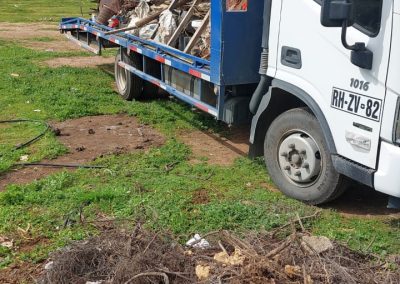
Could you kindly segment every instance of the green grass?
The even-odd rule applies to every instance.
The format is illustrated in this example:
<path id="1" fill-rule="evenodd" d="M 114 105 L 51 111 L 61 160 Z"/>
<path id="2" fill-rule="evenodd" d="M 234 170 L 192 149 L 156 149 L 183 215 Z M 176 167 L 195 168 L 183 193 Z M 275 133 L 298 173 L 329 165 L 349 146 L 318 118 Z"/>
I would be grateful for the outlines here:
<path id="1" fill-rule="evenodd" d="M 208 116 L 188 111 L 188 108 L 184 105 L 165 100 L 150 101 L 142 103 L 132 103 L 121 100 L 112 89 L 113 79 L 110 75 L 99 69 L 88 68 L 82 69 L 65 67 L 53 69 L 41 66 L 35 63 L 52 58 L 86 54 L 88 53 L 52 53 L 36 51 L 20 47 L 12 43 L 0 42 L 0 56 L 3 60 L 0 69 L 0 119 L 6 119 L 25 118 L 43 120 L 62 120 L 91 115 L 125 113 L 138 116 L 143 123 L 150 123 L 165 133 L 173 134 L 174 130 L 180 129 L 216 127 L 216 123 Z M 53 157 L 66 151 L 57 142 L 53 135 L 49 134 L 33 147 L 16 151 L 10 151 L 14 146 L 29 139 L 40 132 L 40 127 L 23 123 L 23 125 L 1 126 L 0 131 L 0 173 L 9 169 L 11 165 L 18 161 L 21 155 L 30 155 L 31 161 L 37 161 L 49 156 Z M 50 151 L 49 145 L 55 145 Z M 22 132 L 20 128 L 26 129 Z"/>
<path id="2" fill-rule="evenodd" d="M 30 39 L 29 38 L 30 41 L 43 42 L 49 42 L 56 41 L 57 39 L 50 37 L 38 37 Z"/>
<path id="3" fill-rule="evenodd" d="M 81 11 L 80 6 L 82 2 L 83 17 L 88 17 L 89 7 L 95 7 L 95 4 L 89 2 L 91 0 L 65 0 L 61 1 L 39 0 L 0 0 L 0 21 L 5 22 L 38 22 L 42 21 L 57 22 L 63 17 L 81 16 Z"/>
<path id="4" fill-rule="evenodd" d="M 80 240 L 97 233 L 93 223 L 100 214 L 121 220 L 143 221 L 147 227 L 169 230 L 176 234 L 181 241 L 187 240 L 190 235 L 196 232 L 203 233 L 218 229 L 229 229 L 240 233 L 249 230 L 268 230 L 281 226 L 298 214 L 302 216 L 312 214 L 317 208 L 306 205 L 265 189 L 265 183 L 271 186 L 262 161 L 252 162 L 244 158 L 239 159 L 230 167 L 213 166 L 203 163 L 194 165 L 187 161 L 191 150 L 174 138 L 178 131 L 196 129 L 218 129 L 219 125 L 209 116 L 194 112 L 185 105 L 170 100 L 159 100 L 140 102 L 124 102 L 112 89 L 113 77 L 99 69 L 62 67 L 54 69 L 42 66 L 38 62 L 56 57 L 82 55 L 80 52 L 54 53 L 35 51 L 14 44 L 0 41 L 0 119 L 27 118 L 41 120 L 62 120 L 91 115 L 125 113 L 136 116 L 140 121 L 151 125 L 166 135 L 168 143 L 147 153 L 103 157 L 93 163 L 108 167 L 102 170 L 79 170 L 75 172 L 63 172 L 24 186 L 9 185 L 6 191 L 0 193 L 0 235 L 14 239 L 16 247 L 23 247 L 30 243 L 20 230 L 30 226 L 30 238 L 43 240 L 29 250 L 10 250 L 0 247 L 0 267 L 19 261 L 38 262 L 46 258 L 49 252 L 66 245 L 72 240 Z M 306 228 L 316 234 L 325 235 L 333 239 L 347 243 L 353 248 L 364 251 L 368 250 L 380 255 L 400 253 L 400 223 L 390 219 L 346 218 L 330 210 L 325 210 L 318 219 L 305 221 Z M 28 155 L 31 162 L 63 154 L 66 150 L 51 133 L 34 145 L 14 152 L 13 147 L 42 131 L 43 125 L 32 123 L 23 123 L 12 125 L 0 125 L 0 173 L 5 172 L 24 155 Z M 174 164 L 174 168 L 170 172 L 165 171 L 165 166 Z M 199 193 L 206 194 L 205 200 L 198 198 Z M 80 222 L 80 211 L 85 218 L 85 223 Z"/>
<path id="5" fill-rule="evenodd" d="M 42 246 L 30 252 L 18 253 L 7 251 L 2 253 L 5 257 L 3 267 L 11 261 L 22 260 L 37 262 L 46 258 L 49 251 L 66 244 L 71 240 L 80 240 L 97 232 L 92 225 L 100 214 L 119 220 L 130 220 L 131 224 L 140 219 L 147 227 L 172 231 L 183 242 L 196 232 L 203 233 L 221 229 L 227 229 L 241 233 L 251 230 L 269 230 L 278 227 L 299 215 L 303 216 L 313 214 L 318 209 L 287 198 L 278 193 L 274 193 L 265 189 L 266 176 L 263 164 L 259 162 L 252 162 L 244 158 L 239 159 L 230 167 L 211 166 L 205 163 L 194 165 L 188 162 L 190 151 L 186 146 L 174 139 L 170 139 L 165 146 L 144 153 L 119 156 L 109 156 L 97 160 L 95 164 L 107 166 L 105 170 L 80 170 L 74 173 L 63 172 L 25 186 L 9 186 L 6 192 L 0 194 L 0 234 L 6 234 L 15 240 L 17 245 L 23 246 L 25 240 L 18 234 L 18 228 L 25 228 L 31 225 L 31 238 L 41 238 L 49 241 L 46 246 Z M 399 236 L 400 228 L 381 221 L 356 218 L 347 219 L 332 211 L 326 209 L 320 218 L 303 222 L 307 229 L 317 234 L 321 234 L 343 242 L 348 242 L 351 247 L 364 251 L 368 250 L 383 256 L 400 252 Z M 198 199 L 198 191 L 207 193 L 207 198 Z M 171 171 L 165 171 L 165 165 L 176 165 Z M 80 215 L 84 216 L 84 224 L 80 222 Z"/>

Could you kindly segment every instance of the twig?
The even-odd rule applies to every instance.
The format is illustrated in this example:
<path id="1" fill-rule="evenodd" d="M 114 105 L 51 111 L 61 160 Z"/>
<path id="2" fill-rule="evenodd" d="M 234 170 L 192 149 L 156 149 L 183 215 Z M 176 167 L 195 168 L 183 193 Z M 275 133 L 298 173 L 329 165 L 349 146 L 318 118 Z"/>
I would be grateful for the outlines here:
<path id="1" fill-rule="evenodd" d="M 329 274 L 326 268 L 326 264 L 324 263 L 322 263 L 321 259 L 320 261 L 322 264 L 323 269 L 325 273 L 326 283 L 329 283 L 327 284 L 331 283 L 330 280 Z"/>
<path id="2" fill-rule="evenodd" d="M 222 241 L 218 241 L 218 243 L 222 251 L 227 255 L 229 255 L 227 251 L 221 242 Z"/>
<path id="3" fill-rule="evenodd" d="M 323 211 L 320 209 L 316 211 L 315 212 L 315 213 L 311 215 L 302 217 L 301 216 L 300 221 L 301 221 L 309 219 L 315 218 Z M 278 228 L 273 231 L 271 236 L 273 237 L 279 231 L 290 226 L 294 222 L 290 222 Z"/>
<path id="4" fill-rule="evenodd" d="M 133 250 L 132 248 L 134 243 L 134 239 L 136 238 L 138 234 L 141 230 L 141 225 L 143 225 L 139 222 L 138 221 L 130 237 L 130 244 L 128 249 L 129 249 L 128 253 L 131 258 L 133 255 Z"/>
<path id="5" fill-rule="evenodd" d="M 287 237 L 285 241 L 276 248 L 271 251 L 265 255 L 265 258 L 271 258 L 273 257 L 282 251 L 290 245 L 296 237 L 296 234 L 293 234 L 288 237 Z"/>
<path id="6" fill-rule="evenodd" d="M 374 243 L 376 239 L 376 235 L 375 234 L 372 240 L 368 245 L 365 250 L 365 253 L 369 253 L 368 252 Z"/>
<path id="7" fill-rule="evenodd" d="M 287 247 L 289 246 L 292 241 L 291 237 L 288 237 L 283 243 L 276 248 L 269 252 L 265 257 L 266 258 L 271 258 L 278 254 Z"/>
<path id="8" fill-rule="evenodd" d="M 130 279 L 126 282 L 125 283 L 125 284 L 129 284 L 130 283 L 134 280 L 141 277 L 148 276 L 159 276 L 164 278 L 164 282 L 165 284 L 169 284 L 169 279 L 167 274 L 166 273 L 158 272 L 148 272 L 146 273 L 142 273 L 138 274 Z"/>
<path id="9" fill-rule="evenodd" d="M 181 162 L 178 161 L 175 161 L 175 162 L 167 164 L 164 169 L 166 173 L 168 173 L 172 171 L 175 167 L 177 165 Z"/>
<path id="10" fill-rule="evenodd" d="M 181 278 L 186 280 L 190 282 L 192 282 L 192 279 L 189 278 L 182 275 L 190 275 L 189 273 L 177 272 L 175 272 L 167 270 L 160 268 L 158 268 L 160 271 L 165 273 L 168 274 L 174 275 Z"/>
<path id="11" fill-rule="evenodd" d="M 307 273 L 306 268 L 304 263 L 302 266 L 303 276 L 303 280 L 304 284 L 308 284 Z"/>
<path id="12" fill-rule="evenodd" d="M 233 273 L 236 277 L 239 276 L 237 272 L 233 270 L 229 270 L 224 272 L 223 273 L 223 274 L 218 276 L 217 278 L 218 280 L 218 284 L 222 284 L 223 282 L 222 283 L 223 278 L 227 276 L 231 276 L 230 278 L 224 279 L 226 280 L 234 278 L 232 277 Z"/>
<path id="13" fill-rule="evenodd" d="M 239 239 L 235 236 L 229 233 L 228 231 L 224 230 L 223 233 L 224 236 L 227 240 L 228 241 L 230 240 L 233 246 L 238 247 L 244 248 L 246 251 L 245 253 L 250 255 L 254 255 L 257 254 L 257 253 L 252 246 L 244 241 Z"/>
<path id="14" fill-rule="evenodd" d="M 146 253 L 149 248 L 156 238 L 158 234 L 155 234 L 151 241 L 149 243 L 146 247 L 144 251 L 143 250 L 143 255 Z"/>
<path id="15" fill-rule="evenodd" d="M 342 279 L 345 277 L 346 277 L 346 279 L 345 283 L 357 283 L 357 281 L 349 274 L 345 268 L 341 266 L 337 263 L 333 261 L 326 257 L 325 258 L 326 260 L 331 263 L 332 266 L 336 267 L 337 271 L 338 274 L 341 275 Z"/>
<path id="16" fill-rule="evenodd" d="M 297 220 L 300 225 L 301 228 L 304 233 L 305 229 L 303 225 L 302 221 L 298 213 L 296 211 L 296 214 Z"/>

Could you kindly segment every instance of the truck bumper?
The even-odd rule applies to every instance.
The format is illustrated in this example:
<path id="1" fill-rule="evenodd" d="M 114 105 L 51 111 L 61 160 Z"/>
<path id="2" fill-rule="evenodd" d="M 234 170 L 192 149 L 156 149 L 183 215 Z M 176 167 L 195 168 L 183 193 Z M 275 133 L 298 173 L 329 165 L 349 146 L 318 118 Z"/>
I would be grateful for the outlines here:
<path id="1" fill-rule="evenodd" d="M 383 141 L 381 143 L 379 159 L 378 169 L 374 176 L 374 187 L 377 191 L 396 197 L 400 198 L 400 170 L 399 172 L 400 164 L 400 147 Z"/>

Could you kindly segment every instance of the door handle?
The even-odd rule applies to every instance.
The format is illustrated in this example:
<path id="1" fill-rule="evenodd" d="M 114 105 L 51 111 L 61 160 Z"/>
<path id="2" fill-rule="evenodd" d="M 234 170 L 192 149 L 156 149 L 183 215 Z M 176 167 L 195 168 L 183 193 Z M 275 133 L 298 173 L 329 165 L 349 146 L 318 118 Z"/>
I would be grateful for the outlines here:
<path id="1" fill-rule="evenodd" d="M 299 49 L 286 46 L 282 46 L 281 57 L 281 63 L 286 66 L 297 69 L 301 69 L 302 65 L 301 51 Z"/>

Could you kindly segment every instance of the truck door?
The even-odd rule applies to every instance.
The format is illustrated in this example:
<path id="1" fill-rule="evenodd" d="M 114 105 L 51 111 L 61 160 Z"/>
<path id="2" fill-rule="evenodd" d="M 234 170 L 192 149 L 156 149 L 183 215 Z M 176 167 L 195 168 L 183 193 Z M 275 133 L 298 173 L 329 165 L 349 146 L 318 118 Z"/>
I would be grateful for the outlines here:
<path id="1" fill-rule="evenodd" d="M 278 48 L 277 67 L 275 77 L 299 88 L 311 96 L 321 109 L 329 125 L 336 147 L 338 154 L 371 168 L 376 168 L 377 156 L 382 115 L 386 89 L 385 85 L 389 59 L 393 1 L 379 0 L 353 0 L 353 9 L 355 17 L 355 25 L 347 29 L 347 43 L 363 42 L 373 53 L 373 64 L 370 70 L 361 68 L 351 63 L 350 58 L 351 51 L 346 49 L 341 42 L 341 28 L 331 28 L 323 27 L 320 22 L 321 8 L 321 1 L 313 0 L 282 0 L 281 19 Z"/>

